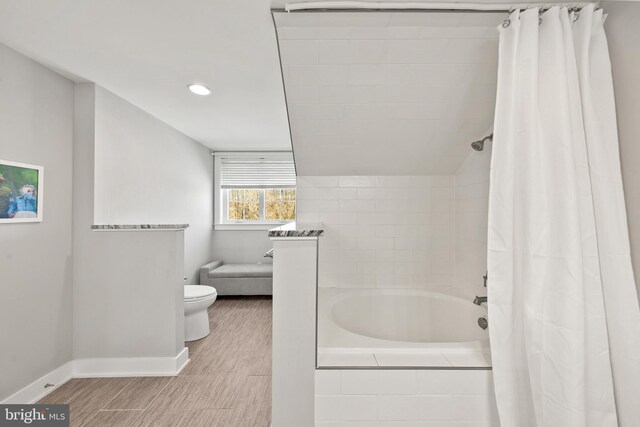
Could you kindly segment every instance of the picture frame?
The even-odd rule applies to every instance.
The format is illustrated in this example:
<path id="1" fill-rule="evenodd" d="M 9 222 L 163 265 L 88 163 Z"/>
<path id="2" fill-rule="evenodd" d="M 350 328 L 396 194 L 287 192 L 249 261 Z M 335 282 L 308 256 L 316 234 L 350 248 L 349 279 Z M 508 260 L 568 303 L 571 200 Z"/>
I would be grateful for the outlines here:
<path id="1" fill-rule="evenodd" d="M 44 167 L 35 165 L 3 160 L 0 159 L 0 224 L 13 223 L 43 222 L 43 215 Z"/>

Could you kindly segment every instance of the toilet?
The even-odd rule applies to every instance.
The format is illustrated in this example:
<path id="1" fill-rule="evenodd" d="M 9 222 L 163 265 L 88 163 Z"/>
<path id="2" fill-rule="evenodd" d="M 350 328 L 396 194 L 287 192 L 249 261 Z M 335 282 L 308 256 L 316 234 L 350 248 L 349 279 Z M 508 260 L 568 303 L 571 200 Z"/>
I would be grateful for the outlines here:
<path id="1" fill-rule="evenodd" d="M 207 308 L 213 304 L 217 297 L 217 292 L 214 287 L 201 285 L 186 285 L 184 288 L 184 302 L 185 324 L 185 341 L 194 341 L 206 337 L 210 332 Z"/>

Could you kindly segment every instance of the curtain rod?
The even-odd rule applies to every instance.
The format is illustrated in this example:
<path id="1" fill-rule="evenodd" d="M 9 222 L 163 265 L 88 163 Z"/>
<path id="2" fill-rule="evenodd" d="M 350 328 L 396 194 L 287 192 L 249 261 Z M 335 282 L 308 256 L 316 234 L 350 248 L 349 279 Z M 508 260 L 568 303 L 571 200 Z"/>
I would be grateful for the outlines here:
<path id="1" fill-rule="evenodd" d="M 328 1 L 326 2 L 310 2 L 290 3 L 286 4 L 284 9 L 286 12 L 303 11 L 365 11 L 369 10 L 402 11 L 463 11 L 472 12 L 476 11 L 495 12 L 507 12 L 518 9 L 526 9 L 536 7 L 545 8 L 549 8 L 553 6 L 560 6 L 569 8 L 580 9 L 589 5 L 593 5 L 598 6 L 597 2 L 548 3 L 484 3 L 440 2 L 377 2 L 355 1 Z"/>
<path id="2" fill-rule="evenodd" d="M 232 156 L 236 156 L 241 157 L 263 155 L 267 156 L 284 155 L 289 155 L 293 154 L 291 150 L 241 150 L 235 151 L 227 150 L 215 151 L 213 150 L 209 152 L 213 156 L 226 156 L 224 155 Z"/>

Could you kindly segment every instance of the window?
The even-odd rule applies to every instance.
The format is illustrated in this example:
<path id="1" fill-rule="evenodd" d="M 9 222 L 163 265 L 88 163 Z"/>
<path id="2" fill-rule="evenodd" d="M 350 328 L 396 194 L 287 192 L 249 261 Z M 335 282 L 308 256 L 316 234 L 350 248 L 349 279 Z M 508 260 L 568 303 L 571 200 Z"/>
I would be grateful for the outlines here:
<path id="1" fill-rule="evenodd" d="M 265 190 L 251 189 L 230 189 L 226 190 L 227 195 L 227 219 L 235 221 L 252 221 L 259 220 L 264 217 L 263 212 L 263 205 L 260 200 L 263 198 L 262 192 Z"/>
<path id="2" fill-rule="evenodd" d="M 295 188 L 279 188 L 265 190 L 265 217 L 267 220 L 284 221 L 290 221 L 295 219 L 295 213 L 296 203 L 295 198 L 296 192 Z"/>
<path id="3" fill-rule="evenodd" d="M 295 170 L 291 153 L 215 153 L 215 162 L 216 191 L 215 200 L 219 202 L 216 208 L 215 227 L 219 229 L 271 228 L 278 225 L 295 220 L 296 203 L 295 198 Z"/>

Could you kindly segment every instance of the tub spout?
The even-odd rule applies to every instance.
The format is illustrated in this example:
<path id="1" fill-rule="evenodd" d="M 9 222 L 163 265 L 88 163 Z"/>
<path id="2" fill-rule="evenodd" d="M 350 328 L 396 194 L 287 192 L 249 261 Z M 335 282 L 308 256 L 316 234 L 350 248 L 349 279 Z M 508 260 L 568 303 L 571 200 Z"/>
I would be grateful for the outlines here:
<path id="1" fill-rule="evenodd" d="M 483 303 L 485 303 L 487 302 L 487 298 L 486 296 L 484 297 L 476 296 L 474 300 L 473 299 L 473 303 L 479 306 Z"/>

